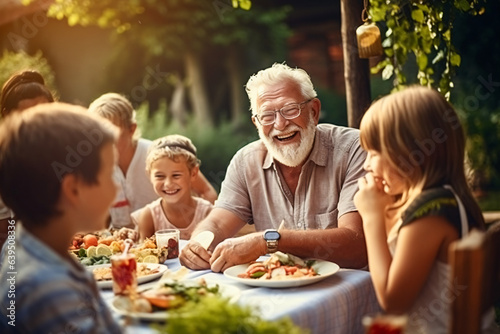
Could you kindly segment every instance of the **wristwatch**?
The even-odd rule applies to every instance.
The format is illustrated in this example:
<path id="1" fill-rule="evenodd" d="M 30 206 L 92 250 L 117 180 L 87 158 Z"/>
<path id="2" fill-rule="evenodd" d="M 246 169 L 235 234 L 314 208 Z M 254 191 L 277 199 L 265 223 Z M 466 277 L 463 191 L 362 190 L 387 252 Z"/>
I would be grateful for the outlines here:
<path id="1" fill-rule="evenodd" d="M 266 242 L 267 246 L 267 252 L 269 253 L 273 253 L 277 251 L 278 249 L 278 240 L 279 240 L 281 236 L 279 232 L 277 230 L 273 229 L 268 229 L 264 231 L 263 236 L 263 237 Z"/>

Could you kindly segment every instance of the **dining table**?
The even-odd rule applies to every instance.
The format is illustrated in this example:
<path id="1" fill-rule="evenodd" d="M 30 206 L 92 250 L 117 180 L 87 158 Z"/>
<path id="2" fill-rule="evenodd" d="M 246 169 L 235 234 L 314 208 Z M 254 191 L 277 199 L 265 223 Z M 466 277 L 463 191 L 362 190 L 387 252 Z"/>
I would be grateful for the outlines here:
<path id="1" fill-rule="evenodd" d="M 271 322 L 288 316 L 296 325 L 307 330 L 312 334 L 357 333 L 364 333 L 362 320 L 365 315 L 371 315 L 382 312 L 376 297 L 369 271 L 364 270 L 340 269 L 334 274 L 312 284 L 300 286 L 283 288 L 275 288 L 247 285 L 224 275 L 210 270 L 188 270 L 185 279 L 197 279 L 202 278 L 208 282 L 215 282 L 220 285 L 231 286 L 233 291 L 239 291 L 239 296 L 236 301 L 237 304 L 258 308 L 260 317 Z M 125 333 L 149 334 L 158 333 L 150 321 L 144 320 L 121 315 L 113 311 L 113 315 L 124 328 Z M 111 289 L 101 289 L 101 296 L 110 307 L 115 297 Z M 170 259 L 165 262 L 171 272 L 175 272 L 182 267 L 178 259 Z M 188 242 L 181 239 L 180 244 L 181 248 Z"/>

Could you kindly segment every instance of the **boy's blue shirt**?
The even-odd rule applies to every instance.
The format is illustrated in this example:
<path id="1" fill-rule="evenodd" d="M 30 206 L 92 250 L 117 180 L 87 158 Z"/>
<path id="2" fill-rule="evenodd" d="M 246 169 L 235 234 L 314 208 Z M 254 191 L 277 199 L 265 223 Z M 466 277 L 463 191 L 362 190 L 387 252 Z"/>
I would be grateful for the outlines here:
<path id="1" fill-rule="evenodd" d="M 123 331 L 113 318 L 101 296 L 91 273 L 75 261 L 75 265 L 70 264 L 68 260 L 63 258 L 29 232 L 18 222 L 16 226 L 15 242 L 7 240 L 2 249 L 0 264 L 0 328 L 2 333 L 64 333 L 68 332 L 89 333 L 120 333 Z M 15 261 L 12 265 L 12 254 L 15 254 Z"/>

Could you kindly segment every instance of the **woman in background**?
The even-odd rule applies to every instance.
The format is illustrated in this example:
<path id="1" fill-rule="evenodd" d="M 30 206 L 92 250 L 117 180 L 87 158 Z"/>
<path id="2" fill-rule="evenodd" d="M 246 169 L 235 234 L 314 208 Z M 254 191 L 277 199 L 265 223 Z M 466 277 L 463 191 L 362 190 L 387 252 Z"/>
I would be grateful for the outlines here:
<path id="1" fill-rule="evenodd" d="M 17 72 L 10 76 L 8 80 L 3 84 L 0 96 L 0 111 L 2 119 L 14 111 L 21 111 L 38 104 L 45 103 L 54 102 L 53 94 L 45 84 L 45 80 L 40 73 L 34 70 L 26 70 Z M 7 237 L 8 221 L 14 218 L 14 216 L 10 209 L 5 206 L 0 197 L 0 249 Z"/>
<path id="2" fill-rule="evenodd" d="M 37 104 L 44 103 L 54 102 L 54 98 L 53 95 L 47 86 L 45 86 L 45 81 L 40 73 L 34 70 L 25 70 L 14 74 L 5 82 L 2 88 L 0 99 L 0 107 L 2 118 L 14 111 L 21 111 Z"/>

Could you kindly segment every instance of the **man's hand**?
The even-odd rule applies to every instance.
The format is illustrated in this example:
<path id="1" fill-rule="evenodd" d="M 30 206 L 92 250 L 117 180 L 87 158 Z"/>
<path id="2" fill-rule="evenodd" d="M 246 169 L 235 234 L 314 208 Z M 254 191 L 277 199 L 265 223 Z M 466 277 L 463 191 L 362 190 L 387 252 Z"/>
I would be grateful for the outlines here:
<path id="1" fill-rule="evenodd" d="M 261 232 L 257 232 L 236 238 L 227 239 L 220 243 L 215 249 L 210 260 L 210 266 L 213 272 L 222 272 L 228 268 L 235 265 L 247 263 L 255 260 L 260 256 L 266 254 L 266 245 Z"/>
<path id="2" fill-rule="evenodd" d="M 211 250 L 217 245 L 225 239 L 233 235 L 243 227 L 246 224 L 234 214 L 227 210 L 219 208 L 214 208 L 206 218 L 198 224 L 196 228 L 193 232 L 193 237 L 181 252 L 179 259 L 181 264 L 193 270 L 208 269 L 211 267 L 211 260 L 212 254 Z M 207 252 L 203 245 L 196 241 L 202 233 L 207 233 L 204 231 L 208 231 L 212 233 L 213 238 Z"/>
<path id="3" fill-rule="evenodd" d="M 211 253 L 204 248 L 199 242 L 191 240 L 182 250 L 179 257 L 180 263 L 185 266 L 189 268 L 194 270 L 209 269 L 210 265 Z"/>

